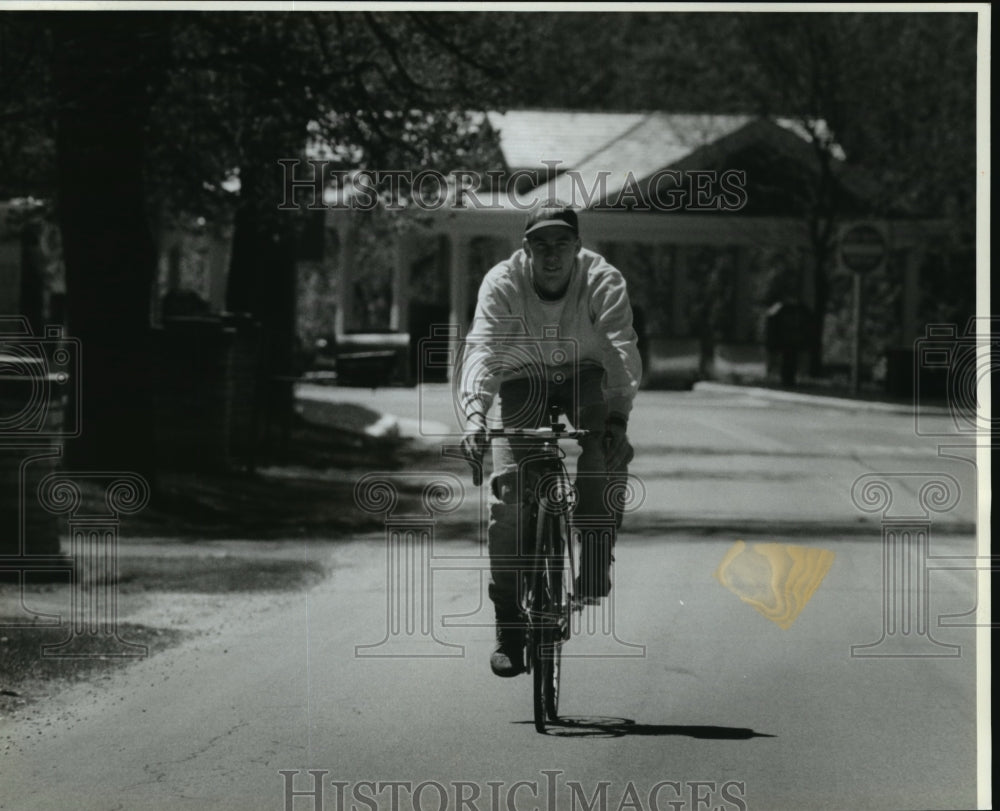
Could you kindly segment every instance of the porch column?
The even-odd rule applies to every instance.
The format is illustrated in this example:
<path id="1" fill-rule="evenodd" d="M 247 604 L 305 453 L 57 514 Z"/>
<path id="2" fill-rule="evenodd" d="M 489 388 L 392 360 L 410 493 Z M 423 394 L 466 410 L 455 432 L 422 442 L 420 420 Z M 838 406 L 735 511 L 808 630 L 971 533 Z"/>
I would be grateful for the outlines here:
<path id="1" fill-rule="evenodd" d="M 452 234 L 450 237 L 451 243 L 449 277 L 450 313 L 449 319 L 451 324 L 459 328 L 459 335 L 464 336 L 469 328 L 468 315 L 468 277 L 469 273 L 468 262 L 469 247 L 470 239 L 465 235 Z"/>
<path id="2" fill-rule="evenodd" d="M 799 247 L 794 252 L 798 266 L 798 273 L 800 280 L 800 292 L 803 303 L 815 312 L 816 304 L 815 258 L 812 251 L 807 248 Z"/>
<path id="3" fill-rule="evenodd" d="M 232 225 L 228 223 L 221 227 L 218 233 L 212 232 L 208 239 L 210 276 L 209 289 L 209 296 L 212 312 L 217 313 L 225 310 L 225 298 L 228 269 L 230 265 L 232 238 Z"/>
<path id="4" fill-rule="evenodd" d="M 337 222 L 338 244 L 338 268 L 337 272 L 338 286 L 338 305 L 335 317 L 335 333 L 338 337 L 354 326 L 354 290 L 353 286 L 355 253 L 355 231 L 350 212 L 346 212 Z"/>
<path id="5" fill-rule="evenodd" d="M 450 233 L 449 270 L 449 291 L 450 305 L 448 334 L 451 345 L 450 350 L 451 365 L 449 369 L 449 380 L 453 379 L 455 371 L 455 364 L 459 357 L 462 343 L 468 331 L 469 325 L 467 314 L 468 308 L 468 270 L 469 236 Z"/>
<path id="6" fill-rule="evenodd" d="M 902 297 L 902 310 L 900 346 L 912 347 L 915 339 L 919 337 L 920 327 L 918 320 L 920 293 L 920 269 L 924 259 L 924 252 L 923 247 L 915 244 L 909 247 L 906 251 Z"/>
<path id="7" fill-rule="evenodd" d="M 395 242 L 395 263 L 392 281 L 392 302 L 390 312 L 390 329 L 405 333 L 409 331 L 409 275 L 410 267 L 413 257 L 413 240 L 409 230 L 397 234 Z"/>
<path id="8" fill-rule="evenodd" d="M 675 246 L 674 261 L 674 277 L 672 311 L 672 332 L 674 337 L 682 337 L 687 334 L 690 325 L 686 315 L 688 308 L 688 246 L 679 243 Z"/>

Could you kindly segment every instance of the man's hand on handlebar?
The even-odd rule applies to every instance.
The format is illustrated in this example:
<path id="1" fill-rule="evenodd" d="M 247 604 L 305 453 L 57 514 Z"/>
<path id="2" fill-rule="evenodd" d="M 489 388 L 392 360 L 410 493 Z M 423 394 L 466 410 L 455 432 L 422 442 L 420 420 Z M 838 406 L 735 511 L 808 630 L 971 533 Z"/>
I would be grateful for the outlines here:
<path id="1" fill-rule="evenodd" d="M 473 485 L 480 486 L 482 478 L 482 462 L 487 445 L 486 422 L 485 415 L 474 413 L 466 418 L 463 440 L 461 444 L 463 453 L 472 468 L 473 478 Z"/>
<path id="2" fill-rule="evenodd" d="M 605 441 L 606 466 L 610 472 L 624 468 L 634 458 L 634 451 L 627 437 L 627 420 L 614 413 L 609 418 L 606 424 Z"/>

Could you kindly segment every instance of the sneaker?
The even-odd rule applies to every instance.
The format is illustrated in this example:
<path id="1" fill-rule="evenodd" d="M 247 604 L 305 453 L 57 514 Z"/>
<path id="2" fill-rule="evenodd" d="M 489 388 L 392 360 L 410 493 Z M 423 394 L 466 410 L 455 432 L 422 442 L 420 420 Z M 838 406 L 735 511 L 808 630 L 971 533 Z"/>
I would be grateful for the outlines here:
<path id="1" fill-rule="evenodd" d="M 524 671 L 524 657 L 525 633 L 522 628 L 499 626 L 497 630 L 497 645 L 490 659 L 491 670 L 495 675 L 505 678 L 517 676 Z"/>
<path id="2" fill-rule="evenodd" d="M 595 605 L 599 603 L 600 599 L 608 596 L 611 588 L 610 577 L 605 573 L 603 579 L 600 575 L 592 576 L 588 573 L 582 573 L 576 578 L 574 598 L 583 605 Z"/>
<path id="3" fill-rule="evenodd" d="M 606 542 L 601 542 L 595 539 L 585 538 L 583 552 L 580 563 L 580 571 L 577 576 L 574 585 L 575 596 L 579 602 L 588 605 L 596 605 L 600 598 L 608 596 L 612 585 L 610 575 L 611 565 L 614 559 L 613 551 L 609 549 Z"/>
<path id="4" fill-rule="evenodd" d="M 611 589 L 610 564 L 601 566 L 595 562 L 588 566 L 585 560 L 575 582 L 574 596 L 583 604 L 594 605 L 603 597 L 607 597 Z"/>

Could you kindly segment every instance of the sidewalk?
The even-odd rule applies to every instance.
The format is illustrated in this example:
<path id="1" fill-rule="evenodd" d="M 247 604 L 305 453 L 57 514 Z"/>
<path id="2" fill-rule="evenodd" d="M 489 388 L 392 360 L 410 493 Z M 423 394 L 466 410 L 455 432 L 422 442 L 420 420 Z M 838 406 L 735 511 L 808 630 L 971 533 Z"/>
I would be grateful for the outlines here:
<path id="1" fill-rule="evenodd" d="M 296 392 L 299 414 L 308 421 L 345 430 L 363 433 L 371 437 L 394 437 L 427 441 L 456 432 L 458 428 L 449 399 L 450 390 L 446 384 L 430 384 L 410 389 L 390 388 L 374 389 L 298 384 Z M 915 415 L 913 403 L 867 390 L 856 396 L 841 386 L 831 386 L 826 391 L 817 390 L 821 385 L 805 383 L 790 390 L 761 383 L 729 383 L 705 380 L 694 383 L 694 390 L 702 393 L 741 394 L 779 401 L 862 411 Z M 952 416 L 952 410 L 945 404 L 921 404 L 918 411 L 925 416 Z"/>
<path id="2" fill-rule="evenodd" d="M 445 438 L 454 438 L 459 431 L 451 396 L 451 387 L 447 384 L 423 384 L 409 388 L 390 387 L 374 389 L 344 386 L 327 386 L 301 382 L 296 387 L 296 411 L 306 422 L 339 430 L 364 435 L 373 439 L 391 439 L 410 440 L 424 446 L 438 447 Z"/>
<path id="3" fill-rule="evenodd" d="M 831 389 L 830 394 L 811 391 L 798 391 L 757 385 L 725 383 L 710 381 L 700 381 L 694 384 L 694 390 L 705 393 L 734 394 L 738 393 L 777 401 L 790 402 L 826 407 L 862 411 L 908 415 L 914 415 L 916 408 L 912 403 L 898 401 L 870 399 L 870 393 L 853 396 L 839 389 Z M 951 416 L 953 412 L 948 406 L 919 404 L 919 410 L 921 414 L 929 416 Z"/>

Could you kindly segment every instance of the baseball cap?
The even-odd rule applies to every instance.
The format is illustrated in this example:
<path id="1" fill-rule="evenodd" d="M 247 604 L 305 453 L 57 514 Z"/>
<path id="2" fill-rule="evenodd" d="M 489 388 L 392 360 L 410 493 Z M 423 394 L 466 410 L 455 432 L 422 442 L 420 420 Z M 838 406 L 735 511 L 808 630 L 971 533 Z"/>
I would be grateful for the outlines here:
<path id="1" fill-rule="evenodd" d="M 570 228 L 578 236 L 578 220 L 576 212 L 567 204 L 557 200 L 550 200 L 540 205 L 531 212 L 527 219 L 524 232 L 525 236 L 542 228 L 553 226 L 560 226 Z"/>

